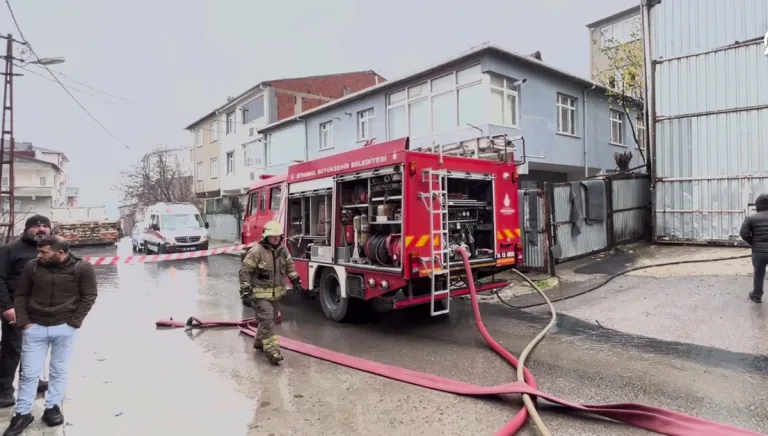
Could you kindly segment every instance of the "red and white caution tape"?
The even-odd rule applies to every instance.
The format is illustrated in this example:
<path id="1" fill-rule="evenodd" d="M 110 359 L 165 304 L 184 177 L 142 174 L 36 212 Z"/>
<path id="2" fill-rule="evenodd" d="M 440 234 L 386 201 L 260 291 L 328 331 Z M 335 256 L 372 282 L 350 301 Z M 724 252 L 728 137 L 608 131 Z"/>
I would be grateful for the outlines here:
<path id="1" fill-rule="evenodd" d="M 175 260 L 179 260 L 204 257 L 222 254 L 241 250 L 245 250 L 256 244 L 250 243 L 212 249 L 169 254 L 144 255 L 126 256 L 109 256 L 99 257 L 91 256 L 83 257 L 83 260 L 87 261 L 94 265 L 140 264 Z"/>

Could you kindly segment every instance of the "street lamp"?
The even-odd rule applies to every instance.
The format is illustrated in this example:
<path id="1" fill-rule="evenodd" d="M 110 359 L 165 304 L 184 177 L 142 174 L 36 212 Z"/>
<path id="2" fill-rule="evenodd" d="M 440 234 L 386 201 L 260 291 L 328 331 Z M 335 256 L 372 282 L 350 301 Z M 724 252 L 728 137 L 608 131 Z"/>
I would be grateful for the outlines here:
<path id="1" fill-rule="evenodd" d="M 65 59 L 62 57 L 57 57 L 55 58 L 41 58 L 36 61 L 30 62 L 28 63 L 32 64 L 36 64 L 44 66 L 51 65 L 60 64 L 65 62 Z"/>

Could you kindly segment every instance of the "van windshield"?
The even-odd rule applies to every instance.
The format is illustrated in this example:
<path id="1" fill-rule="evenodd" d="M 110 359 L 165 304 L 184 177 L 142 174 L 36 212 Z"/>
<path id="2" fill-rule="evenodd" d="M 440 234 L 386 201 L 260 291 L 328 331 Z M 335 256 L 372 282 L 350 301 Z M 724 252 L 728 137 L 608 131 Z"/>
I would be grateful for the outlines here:
<path id="1" fill-rule="evenodd" d="M 167 215 L 161 215 L 160 220 L 160 228 L 163 230 L 173 231 L 183 229 L 197 229 L 204 226 L 203 220 L 199 214 L 169 214 Z"/>

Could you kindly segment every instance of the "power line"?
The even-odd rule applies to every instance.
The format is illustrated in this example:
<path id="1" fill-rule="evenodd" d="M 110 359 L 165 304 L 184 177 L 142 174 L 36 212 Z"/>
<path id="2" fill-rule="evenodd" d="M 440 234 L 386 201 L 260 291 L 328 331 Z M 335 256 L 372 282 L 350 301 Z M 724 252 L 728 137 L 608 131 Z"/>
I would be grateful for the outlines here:
<path id="1" fill-rule="evenodd" d="M 146 107 L 154 110 L 155 108 L 138 102 L 127 99 L 122 97 L 94 87 L 82 82 L 67 75 L 63 73 L 58 71 L 54 71 L 54 74 L 56 74 L 66 78 L 80 85 L 95 91 L 109 96 L 122 101 L 133 104 Z M 31 65 L 41 66 L 37 64 L 33 64 Z"/>
<path id="2" fill-rule="evenodd" d="M 83 94 L 111 104 L 118 104 L 117 102 L 103 98 L 98 96 L 81 90 L 70 86 L 67 86 L 70 90 L 82 93 Z M 51 82 L 56 83 L 56 81 L 50 78 L 45 75 L 41 74 L 29 69 L 22 65 L 14 64 L 16 67 L 28 72 L 34 75 L 43 79 Z"/>
<path id="3" fill-rule="evenodd" d="M 130 147 L 108 129 L 90 112 L 79 101 L 48 67 L 47 65 L 39 64 L 46 69 L 51 76 L 62 88 L 88 116 L 108 134 L 114 139 L 130 150 Z M 6 0 L 6 4 L 15 26 L 18 31 L 21 38 L 25 43 L 34 57 L 40 62 L 40 58 L 37 54 L 23 33 L 13 11 L 9 0 Z"/>

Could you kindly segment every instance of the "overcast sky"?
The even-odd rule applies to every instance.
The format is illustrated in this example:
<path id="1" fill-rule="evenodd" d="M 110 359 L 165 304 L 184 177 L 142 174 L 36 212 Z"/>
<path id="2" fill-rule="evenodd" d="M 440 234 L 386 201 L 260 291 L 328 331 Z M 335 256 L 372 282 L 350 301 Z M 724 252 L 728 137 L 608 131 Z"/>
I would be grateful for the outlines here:
<path id="1" fill-rule="evenodd" d="M 99 0 L 10 0 L 22 31 L 40 57 L 65 57 L 67 62 L 49 67 L 85 84 L 126 100 L 115 99 L 60 76 L 80 102 L 128 148 L 99 128 L 56 83 L 26 72 L 15 80 L 15 134 L 17 141 L 32 141 L 35 145 L 62 151 L 70 158 L 69 185 L 80 187 L 82 205 L 110 207 L 113 216 L 120 197 L 110 188 L 118 182 L 118 173 L 157 145 L 190 146 L 193 138 L 182 128 L 224 102 L 227 95 L 236 95 L 262 80 L 371 69 L 391 80 L 488 41 L 522 54 L 541 50 L 545 62 L 588 78 L 588 33 L 586 24 L 639 3 L 635 0 L 383 0 L 372 2 L 358 0 L 295 1 L 223 0 L 136 0 L 123 2 Z M 20 38 L 4 3 L 0 5 L 0 32 Z M 42 68 L 29 66 L 36 73 L 47 74 Z"/>

